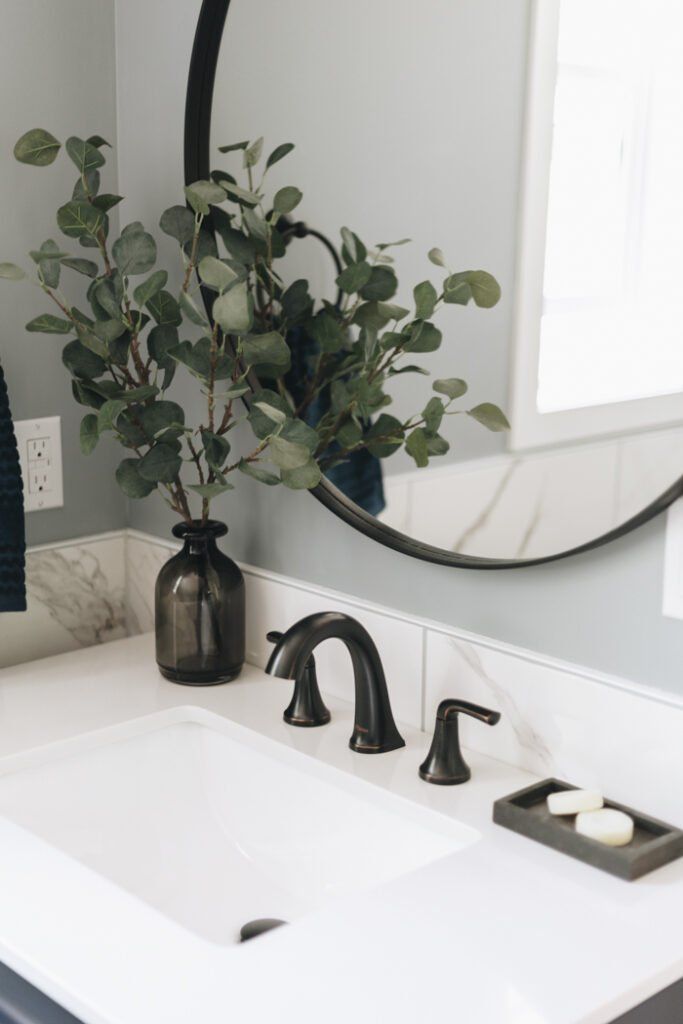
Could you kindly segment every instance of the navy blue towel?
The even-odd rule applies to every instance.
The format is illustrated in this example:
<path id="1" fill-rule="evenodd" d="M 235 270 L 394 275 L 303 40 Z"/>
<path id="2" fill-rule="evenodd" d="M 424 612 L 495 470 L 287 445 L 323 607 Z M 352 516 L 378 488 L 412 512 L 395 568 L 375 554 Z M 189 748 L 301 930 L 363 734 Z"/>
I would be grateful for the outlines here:
<path id="1" fill-rule="evenodd" d="M 0 612 L 26 610 L 25 573 L 25 543 L 23 490 L 18 453 L 9 406 L 8 396 L 3 371 L 0 364 Z"/>

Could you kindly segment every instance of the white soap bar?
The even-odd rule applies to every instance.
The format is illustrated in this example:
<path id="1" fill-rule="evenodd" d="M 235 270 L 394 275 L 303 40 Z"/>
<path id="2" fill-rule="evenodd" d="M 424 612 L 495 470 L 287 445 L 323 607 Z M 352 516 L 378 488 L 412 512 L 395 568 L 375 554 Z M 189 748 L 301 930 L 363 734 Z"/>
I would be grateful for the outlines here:
<path id="1" fill-rule="evenodd" d="M 606 809 L 579 813 L 576 819 L 576 830 L 581 834 L 610 846 L 625 846 L 633 839 L 634 825 L 633 819 L 627 814 L 615 809 L 606 808 Z"/>
<path id="2" fill-rule="evenodd" d="M 603 797 L 597 791 L 581 790 L 567 790 L 549 794 L 547 798 L 547 806 L 551 815 L 573 815 L 585 811 L 593 811 L 603 807 Z"/>

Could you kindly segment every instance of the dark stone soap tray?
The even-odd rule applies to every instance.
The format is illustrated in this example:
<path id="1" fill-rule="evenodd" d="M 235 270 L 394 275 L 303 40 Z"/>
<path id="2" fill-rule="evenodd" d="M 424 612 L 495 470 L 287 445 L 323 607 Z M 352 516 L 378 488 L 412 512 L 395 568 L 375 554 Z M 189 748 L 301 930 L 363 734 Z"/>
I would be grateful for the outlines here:
<path id="1" fill-rule="evenodd" d="M 618 803 L 606 800 L 603 806 L 623 811 L 634 819 L 634 837 L 626 847 L 611 847 L 575 832 L 575 816 L 553 816 L 548 812 L 546 800 L 550 793 L 579 788 L 551 778 L 495 801 L 493 808 L 494 822 L 552 848 L 626 880 L 632 881 L 683 855 L 683 831 Z"/>

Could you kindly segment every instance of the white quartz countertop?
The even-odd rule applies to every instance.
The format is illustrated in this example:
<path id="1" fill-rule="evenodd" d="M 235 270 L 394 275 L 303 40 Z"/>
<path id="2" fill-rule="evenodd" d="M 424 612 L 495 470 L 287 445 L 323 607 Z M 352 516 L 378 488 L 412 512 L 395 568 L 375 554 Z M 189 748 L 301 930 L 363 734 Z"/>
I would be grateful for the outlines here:
<path id="1" fill-rule="evenodd" d="M 191 705 L 207 709 L 342 770 L 476 828 L 482 839 L 457 853 L 369 893 L 311 915 L 243 947 L 218 947 L 169 922 L 167 941 L 150 950 L 143 933 L 122 935 L 113 921 L 104 920 L 87 936 L 67 907 L 59 918 L 37 897 L 32 907 L 16 907 L 12 901 L 12 876 L 0 876 L 0 959 L 89 1024 L 177 1024 L 243 1021 L 285 1024 L 335 1024 L 355 1019 L 401 1024 L 444 1019 L 470 1024 L 605 1024 L 683 976 L 683 859 L 629 884 L 492 824 L 492 801 L 532 783 L 536 777 L 470 751 L 471 783 L 457 787 L 428 786 L 418 778 L 417 769 L 428 747 L 429 736 L 401 725 L 406 748 L 372 758 L 349 750 L 353 706 L 328 698 L 334 721 L 322 730 L 292 729 L 281 720 L 291 686 L 249 666 L 231 685 L 190 689 L 163 680 L 155 669 L 152 637 L 145 635 L 0 671 L 0 759 L 169 708 Z M 31 871 L 31 865 L 17 863 L 17 871 Z"/>

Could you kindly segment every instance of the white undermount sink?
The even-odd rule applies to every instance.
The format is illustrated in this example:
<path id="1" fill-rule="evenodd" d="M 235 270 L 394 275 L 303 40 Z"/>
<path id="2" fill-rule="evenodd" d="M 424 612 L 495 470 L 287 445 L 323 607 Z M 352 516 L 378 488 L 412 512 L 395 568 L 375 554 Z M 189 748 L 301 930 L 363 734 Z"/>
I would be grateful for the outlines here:
<path id="1" fill-rule="evenodd" d="M 478 839 L 478 832 L 207 712 L 190 706 L 160 713 L 23 756 L 19 764 L 0 764 L 0 815 L 156 909 L 196 935 L 223 946 L 236 942 L 243 923 L 265 917 L 292 921 L 336 898 L 379 885 L 471 844 Z"/>

